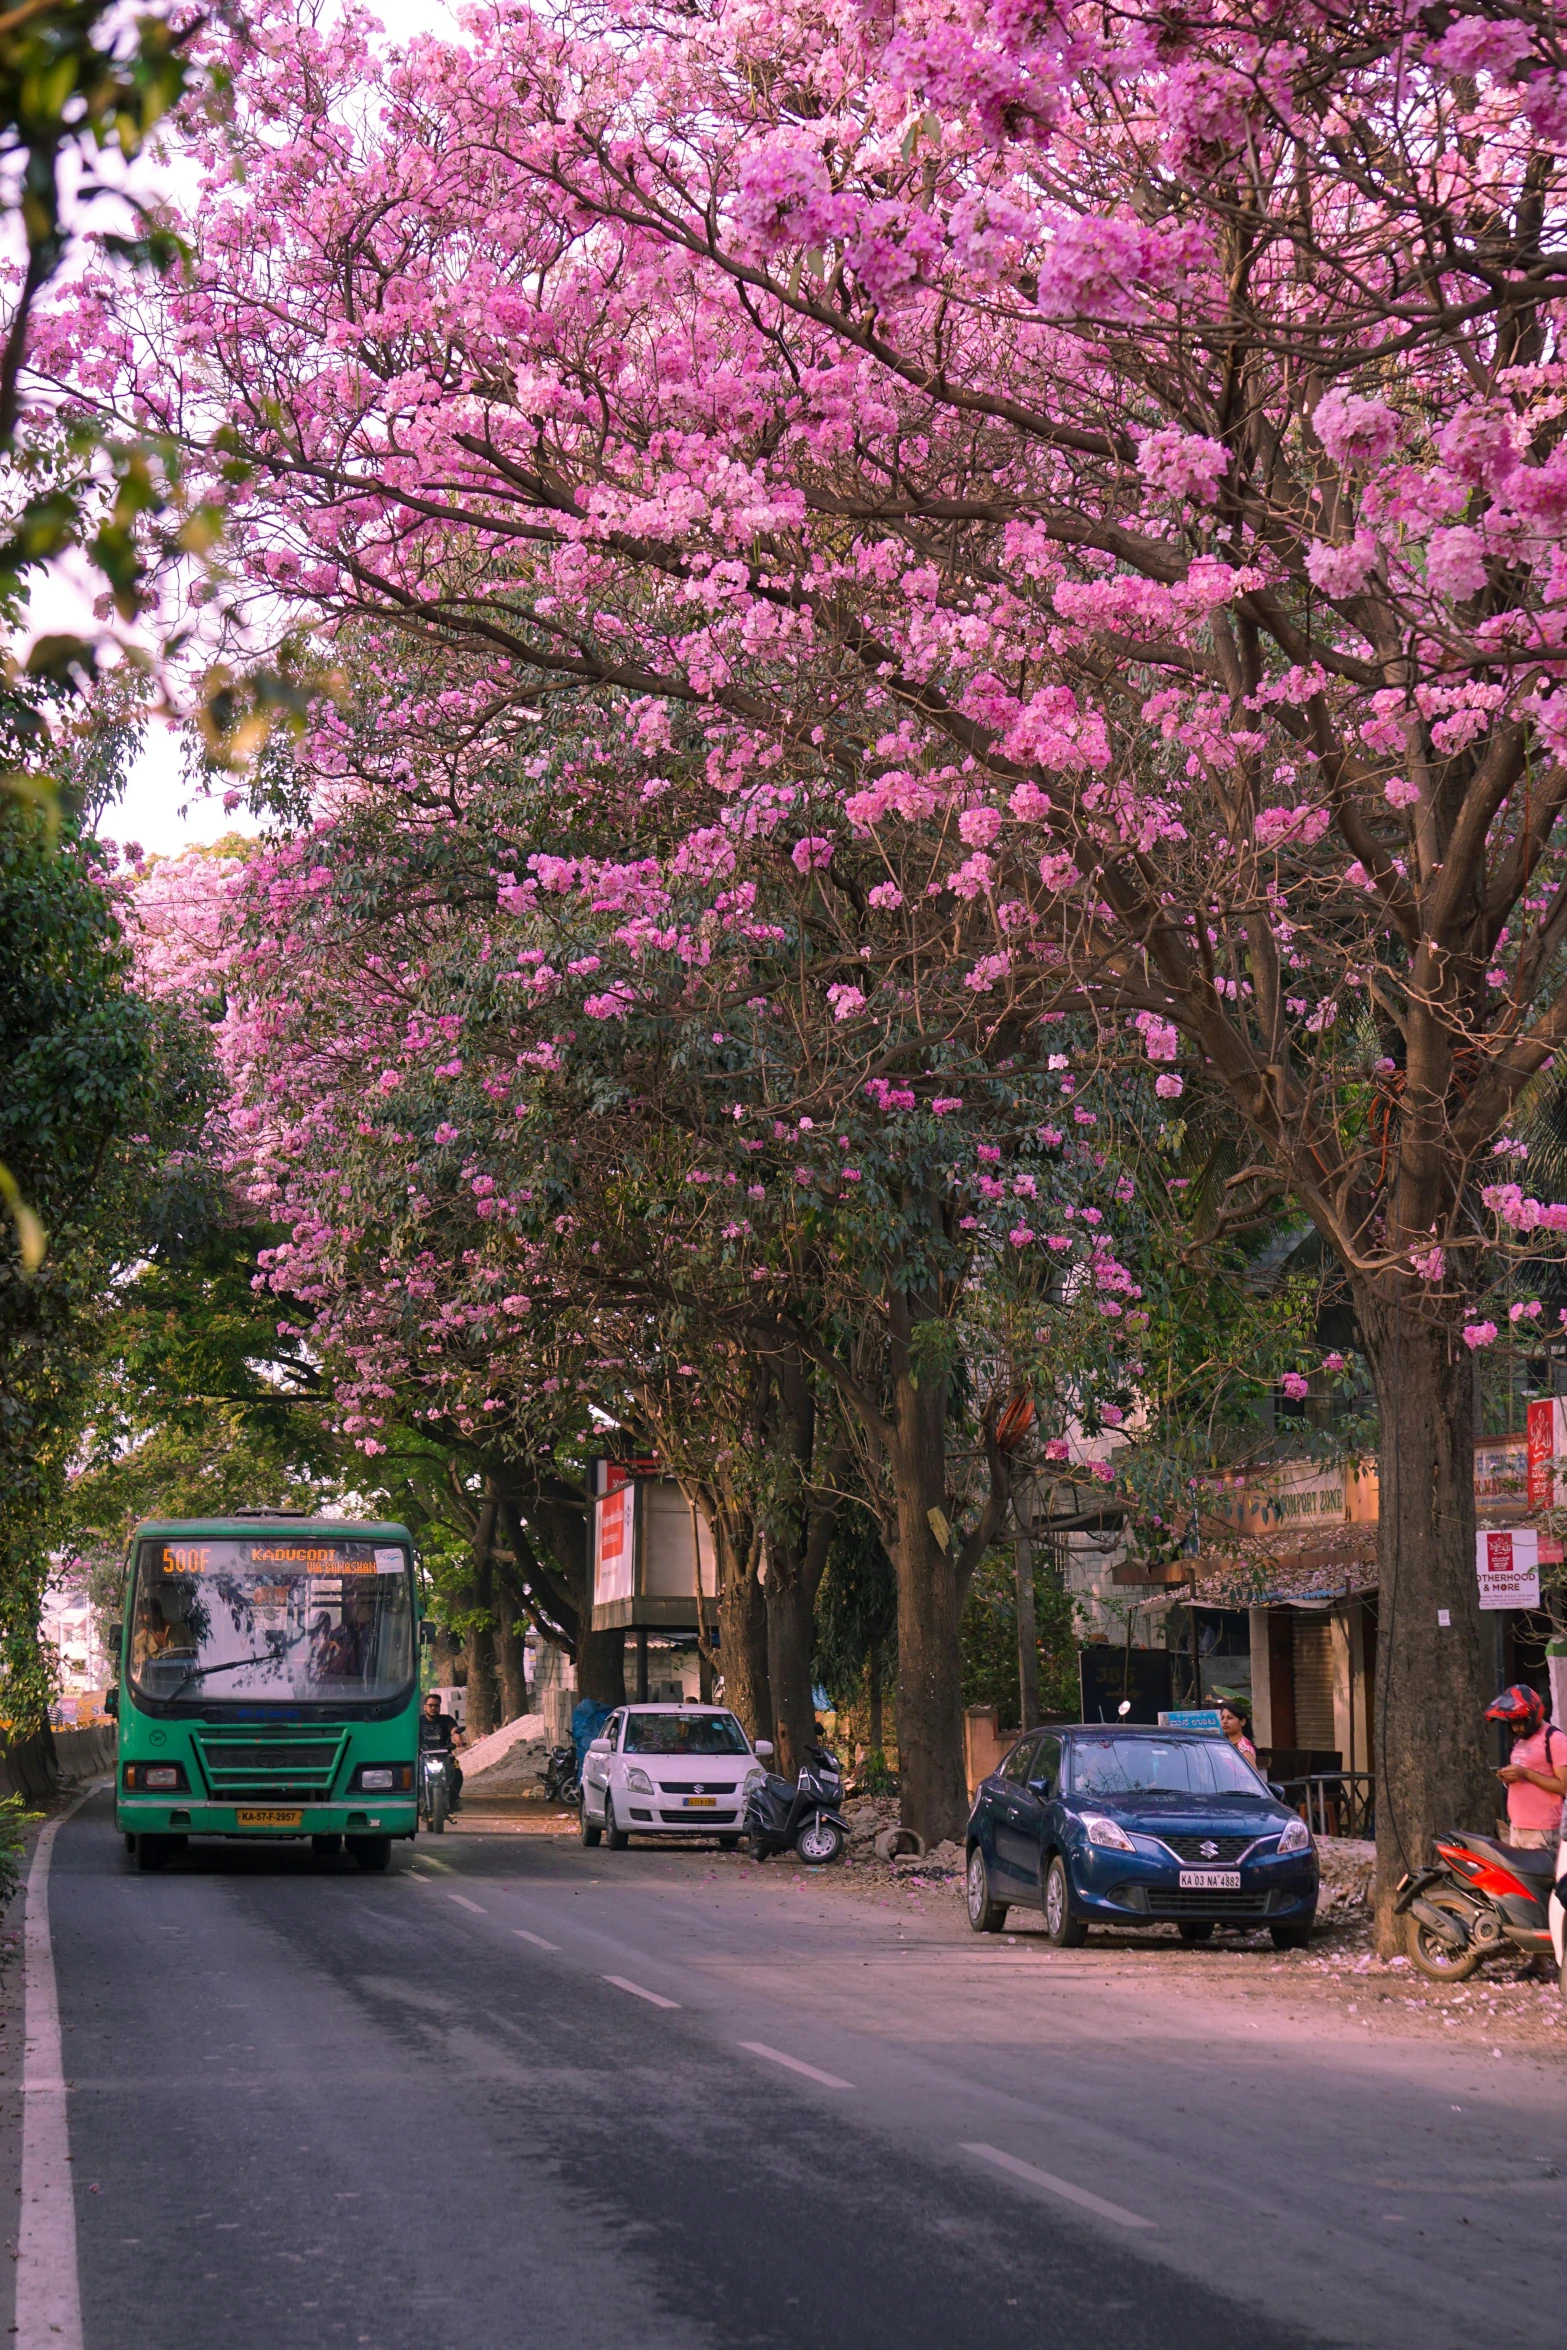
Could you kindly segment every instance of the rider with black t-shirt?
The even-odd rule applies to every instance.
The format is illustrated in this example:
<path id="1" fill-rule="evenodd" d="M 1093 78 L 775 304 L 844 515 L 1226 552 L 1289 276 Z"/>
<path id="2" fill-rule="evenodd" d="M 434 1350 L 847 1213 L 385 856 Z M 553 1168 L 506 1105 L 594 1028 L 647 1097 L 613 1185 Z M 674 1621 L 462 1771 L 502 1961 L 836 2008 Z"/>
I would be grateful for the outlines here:
<path id="1" fill-rule="evenodd" d="M 419 1722 L 419 1739 L 421 1750 L 437 1749 L 445 1752 L 452 1785 L 452 1803 L 454 1809 L 461 1796 L 464 1777 L 456 1759 L 459 1735 L 454 1719 L 442 1710 L 438 1695 L 432 1691 L 425 1699 Z"/>

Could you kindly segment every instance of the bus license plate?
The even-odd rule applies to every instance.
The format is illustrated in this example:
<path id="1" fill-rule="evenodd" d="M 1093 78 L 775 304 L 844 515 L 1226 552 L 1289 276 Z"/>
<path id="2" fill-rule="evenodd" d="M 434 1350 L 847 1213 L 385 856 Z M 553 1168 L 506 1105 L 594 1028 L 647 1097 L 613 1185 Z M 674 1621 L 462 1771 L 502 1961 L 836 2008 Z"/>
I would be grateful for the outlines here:
<path id="1" fill-rule="evenodd" d="M 236 1811 L 236 1822 L 239 1827 L 301 1828 L 303 1824 L 303 1810 L 261 1809 L 241 1809 Z"/>
<path id="2" fill-rule="evenodd" d="M 717 1798 L 712 1796 L 695 1796 L 687 1799 L 687 1808 L 716 1808 Z"/>
<path id="3" fill-rule="evenodd" d="M 1182 1869 L 1179 1874 L 1180 1889 L 1203 1891 L 1240 1891 L 1241 1879 L 1239 1870 L 1194 1870 Z"/>

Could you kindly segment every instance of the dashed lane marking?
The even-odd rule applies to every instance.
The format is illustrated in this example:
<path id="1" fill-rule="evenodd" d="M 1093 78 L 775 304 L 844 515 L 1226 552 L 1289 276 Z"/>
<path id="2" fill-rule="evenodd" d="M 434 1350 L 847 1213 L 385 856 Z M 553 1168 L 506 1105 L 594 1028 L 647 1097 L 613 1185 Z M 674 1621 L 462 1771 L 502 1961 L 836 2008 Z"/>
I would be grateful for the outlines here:
<path id="1" fill-rule="evenodd" d="M 513 1929 L 515 1935 L 539 1949 L 548 1952 L 558 1952 L 559 1946 L 532 1932 L 522 1929 Z"/>
<path id="2" fill-rule="evenodd" d="M 838 2089 L 846 2089 L 852 2086 L 848 2081 L 776 2049 L 766 2044 L 746 2041 L 738 2044 L 744 2049 L 821 2085 Z"/>
<path id="3" fill-rule="evenodd" d="M 1142 2229 L 1156 2227 L 1156 2222 L 1131 2212 L 1072 2183 L 992 2146 L 982 2143 L 967 2143 L 960 2149 L 1051 2194 L 1123 2227 Z"/>
<path id="4" fill-rule="evenodd" d="M 480 1905 L 459 1893 L 451 1892 L 446 1896 L 450 1901 L 477 1915 L 488 1915 L 487 1911 Z"/>
<path id="5" fill-rule="evenodd" d="M 681 2004 L 618 1975 L 605 1975 L 603 1979 L 610 1984 L 661 2009 L 676 2009 Z"/>

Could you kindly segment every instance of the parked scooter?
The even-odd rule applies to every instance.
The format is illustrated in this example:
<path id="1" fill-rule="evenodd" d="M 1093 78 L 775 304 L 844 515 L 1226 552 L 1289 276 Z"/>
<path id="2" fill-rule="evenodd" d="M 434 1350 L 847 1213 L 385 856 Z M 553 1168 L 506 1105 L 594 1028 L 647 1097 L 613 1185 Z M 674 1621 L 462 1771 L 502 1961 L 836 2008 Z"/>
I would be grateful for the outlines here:
<path id="1" fill-rule="evenodd" d="M 1514 1847 L 1479 1833 L 1455 1832 L 1433 1840 L 1434 1863 L 1401 1879 L 1394 1907 L 1407 1918 L 1407 1948 L 1412 1964 L 1432 1981 L 1451 1983 L 1470 1978 L 1486 1960 L 1501 1953 L 1554 1954 L 1560 1967 L 1563 1961 L 1560 1925 L 1553 1940 L 1552 1915 L 1560 1917 L 1561 1901 L 1552 1895 L 1558 1859 L 1555 1850 Z"/>
<path id="2" fill-rule="evenodd" d="M 839 1760 L 824 1746 L 809 1747 L 794 1784 L 777 1774 L 767 1773 L 760 1786 L 752 1785 L 744 1816 L 753 1858 L 759 1860 L 793 1848 L 808 1865 L 826 1865 L 841 1858 L 849 1828 L 838 1809 L 844 1791 Z"/>
<path id="3" fill-rule="evenodd" d="M 422 1750 L 420 1757 L 418 1807 L 420 1819 L 431 1833 L 443 1833 L 454 1804 L 454 1784 L 449 1753 L 446 1749 L 431 1747 Z"/>
<path id="4" fill-rule="evenodd" d="M 549 1750 L 542 1778 L 544 1798 L 574 1807 L 580 1804 L 581 1790 L 575 1749 L 572 1744 L 554 1746 Z"/>

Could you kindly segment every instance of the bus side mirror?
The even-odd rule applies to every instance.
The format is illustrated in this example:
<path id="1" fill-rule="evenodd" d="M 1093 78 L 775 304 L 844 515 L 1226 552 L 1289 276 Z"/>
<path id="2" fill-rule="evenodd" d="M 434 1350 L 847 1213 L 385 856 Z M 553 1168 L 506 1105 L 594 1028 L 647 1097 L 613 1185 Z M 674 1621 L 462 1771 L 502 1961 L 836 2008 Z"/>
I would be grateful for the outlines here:
<path id="1" fill-rule="evenodd" d="M 103 1702 L 103 1711 L 111 1717 L 117 1718 L 119 1711 L 119 1693 L 118 1688 L 110 1688 L 105 1694 Z"/>
<path id="2" fill-rule="evenodd" d="M 105 1640 L 107 1648 L 117 1659 L 120 1655 L 123 1645 L 124 1626 L 122 1622 L 113 1622 L 106 1627 Z"/>
<path id="3" fill-rule="evenodd" d="M 425 1647 L 433 1646 L 436 1638 L 437 1628 L 432 1618 L 424 1617 L 419 1621 L 419 1644 Z"/>

